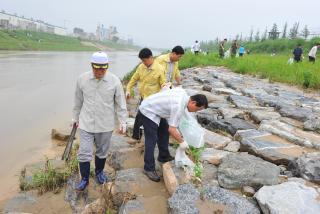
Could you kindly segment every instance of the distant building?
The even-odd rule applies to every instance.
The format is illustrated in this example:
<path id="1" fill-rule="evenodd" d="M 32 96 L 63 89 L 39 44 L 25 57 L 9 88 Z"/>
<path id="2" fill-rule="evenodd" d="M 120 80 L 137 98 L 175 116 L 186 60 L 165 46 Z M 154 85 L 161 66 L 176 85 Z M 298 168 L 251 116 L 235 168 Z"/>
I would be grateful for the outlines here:
<path id="1" fill-rule="evenodd" d="M 104 41 L 109 39 L 109 35 L 110 33 L 109 29 L 105 28 L 103 24 L 102 25 L 98 25 L 96 31 L 96 39 L 100 41 Z"/>
<path id="2" fill-rule="evenodd" d="M 119 34 L 117 30 L 117 27 L 113 26 L 110 26 L 109 29 L 109 37 L 108 39 L 112 41 L 117 42 L 119 39 Z"/>
<path id="3" fill-rule="evenodd" d="M 49 24 L 44 22 L 40 20 L 35 20 L 26 18 L 22 16 L 18 16 L 17 14 L 9 14 L 2 10 L 0 13 L 0 28 L 2 28 L 12 30 L 19 29 L 24 30 L 37 31 L 55 34 L 60 35 L 67 35 L 66 28 L 61 27 Z"/>

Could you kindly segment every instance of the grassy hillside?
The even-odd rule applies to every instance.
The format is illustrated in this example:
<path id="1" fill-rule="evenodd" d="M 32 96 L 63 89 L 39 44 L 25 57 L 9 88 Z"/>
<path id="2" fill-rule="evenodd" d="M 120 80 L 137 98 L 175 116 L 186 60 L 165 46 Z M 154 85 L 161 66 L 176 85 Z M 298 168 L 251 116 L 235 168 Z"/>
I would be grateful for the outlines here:
<path id="1" fill-rule="evenodd" d="M 105 48 L 106 49 L 133 49 L 137 47 L 131 46 L 123 45 L 112 42 L 101 42 L 83 41 L 77 38 L 56 35 L 47 33 L 39 32 L 34 32 L 19 30 L 12 31 L 4 30 L 0 30 L 0 50 L 27 50 L 50 51 L 93 51 Z"/>

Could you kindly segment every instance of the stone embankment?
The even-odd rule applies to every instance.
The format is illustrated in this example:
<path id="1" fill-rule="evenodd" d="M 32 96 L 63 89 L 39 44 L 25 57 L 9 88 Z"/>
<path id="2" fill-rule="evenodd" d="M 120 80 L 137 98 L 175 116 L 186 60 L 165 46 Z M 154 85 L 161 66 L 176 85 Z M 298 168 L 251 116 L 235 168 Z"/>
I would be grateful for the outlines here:
<path id="1" fill-rule="evenodd" d="M 115 208 L 120 214 L 147 213 L 171 213 L 175 214 L 212 213 L 231 213 L 300 214 L 304 213 L 313 214 L 320 213 L 320 99 L 316 94 L 304 93 L 299 89 L 247 76 L 237 74 L 223 68 L 213 67 L 193 68 L 182 71 L 183 86 L 190 95 L 197 93 L 205 94 L 209 101 L 209 108 L 200 112 L 196 115 L 200 124 L 205 128 L 205 147 L 200 158 L 202 165 L 202 178 L 195 179 L 193 173 L 188 170 L 175 167 L 174 161 L 163 164 L 157 163 L 157 169 L 163 178 L 159 183 L 151 182 L 142 172 L 143 164 L 144 144 L 143 139 L 137 145 L 130 145 L 126 143 L 128 138 L 117 134 L 113 136 L 106 169 L 110 182 L 103 187 L 96 185 L 92 178 L 88 191 L 81 193 L 74 192 L 75 182 L 79 179 L 77 175 L 69 179 L 65 193 L 65 200 L 69 202 L 74 213 L 99 213 L 108 208 Z M 130 115 L 134 116 L 138 100 L 130 100 L 128 104 Z M 134 118 L 130 118 L 128 122 L 128 135 L 132 130 Z M 175 148 L 171 144 L 170 149 L 171 154 L 175 155 Z"/>

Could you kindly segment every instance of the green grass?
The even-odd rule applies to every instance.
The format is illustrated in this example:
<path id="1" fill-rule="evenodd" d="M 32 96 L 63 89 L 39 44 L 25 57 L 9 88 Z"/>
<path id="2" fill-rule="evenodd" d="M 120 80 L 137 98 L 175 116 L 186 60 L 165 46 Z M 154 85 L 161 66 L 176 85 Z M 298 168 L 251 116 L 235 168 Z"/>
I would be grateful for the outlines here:
<path id="1" fill-rule="evenodd" d="M 79 146 L 77 143 L 72 149 L 70 161 L 66 163 L 65 168 L 61 170 L 62 169 L 56 170 L 51 164 L 50 160 L 47 159 L 45 164 L 43 168 L 35 172 L 32 176 L 32 181 L 25 183 L 25 175 L 26 171 L 24 168 L 21 172 L 20 179 L 20 189 L 23 191 L 27 191 L 32 189 L 36 189 L 40 195 L 49 191 L 58 192 L 65 183 L 70 176 L 78 171 L 78 167 L 77 152 Z"/>
<path id="2" fill-rule="evenodd" d="M 320 89 L 320 63 L 318 60 L 315 64 L 309 63 L 306 58 L 302 63 L 296 63 L 289 65 L 287 63 L 288 59 L 292 56 L 290 54 L 286 55 L 285 54 L 279 55 L 272 57 L 270 55 L 262 54 L 255 54 L 247 55 L 242 58 L 236 58 L 220 59 L 217 54 L 201 55 L 196 56 L 191 53 L 186 53 L 182 58 L 179 63 L 180 70 L 181 69 L 189 68 L 197 66 L 224 66 L 231 69 L 232 71 L 243 74 L 250 74 L 262 78 L 267 78 L 271 81 L 286 83 L 294 85 L 316 89 Z"/>
<path id="3" fill-rule="evenodd" d="M 103 42 L 82 40 L 78 38 L 63 36 L 41 32 L 30 31 L 18 30 L 8 31 L 10 30 L 0 30 L 0 50 L 26 50 L 49 51 L 95 51 L 99 49 L 93 46 L 85 45 L 81 43 L 82 41 L 95 43 L 115 49 L 120 50 L 137 48 L 136 46 L 130 45 L 124 45 L 116 43 L 109 41 Z"/>
<path id="4" fill-rule="evenodd" d="M 200 158 L 201 158 L 201 154 L 204 149 L 204 147 L 198 148 L 192 147 L 194 146 L 189 146 L 189 147 L 188 151 L 195 164 L 193 171 L 194 171 L 194 175 L 197 179 L 201 180 L 201 179 L 203 172 L 203 166 L 202 166 Z"/>

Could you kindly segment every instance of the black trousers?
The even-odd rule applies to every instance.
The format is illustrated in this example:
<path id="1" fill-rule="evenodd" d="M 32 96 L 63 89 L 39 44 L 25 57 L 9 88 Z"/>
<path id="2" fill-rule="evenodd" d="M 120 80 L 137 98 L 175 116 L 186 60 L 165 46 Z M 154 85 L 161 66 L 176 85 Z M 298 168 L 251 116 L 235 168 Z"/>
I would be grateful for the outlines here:
<path id="1" fill-rule="evenodd" d="M 315 58 L 310 56 L 309 57 L 309 62 L 311 62 L 315 63 Z"/>
<path id="2" fill-rule="evenodd" d="M 141 132 L 140 128 L 142 125 L 142 117 L 140 111 L 138 111 L 136 116 L 135 119 L 133 130 L 132 138 L 138 140 L 140 140 L 142 136 L 142 130 Z M 143 100 L 141 97 L 139 104 L 140 105 Z"/>
<path id="3" fill-rule="evenodd" d="M 145 142 L 144 166 L 145 171 L 154 171 L 155 169 L 155 164 L 154 153 L 155 145 L 157 144 L 159 151 L 158 160 L 164 160 L 168 157 L 170 156 L 169 150 L 168 145 L 169 147 L 169 134 L 168 130 L 169 126 L 166 120 L 165 119 L 161 119 L 159 126 L 154 122 L 142 114 L 140 112 L 142 119 L 142 123 L 144 128 Z"/>

